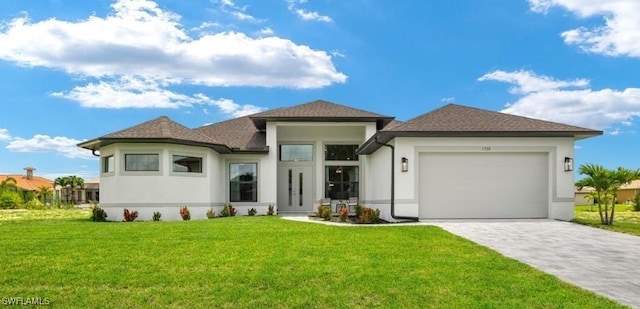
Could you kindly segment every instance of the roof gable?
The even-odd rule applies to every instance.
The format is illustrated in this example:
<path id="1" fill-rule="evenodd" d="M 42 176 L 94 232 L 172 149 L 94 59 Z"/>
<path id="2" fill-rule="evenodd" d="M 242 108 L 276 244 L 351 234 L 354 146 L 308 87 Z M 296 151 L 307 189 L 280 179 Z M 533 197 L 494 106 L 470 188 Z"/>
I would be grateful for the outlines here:
<path id="1" fill-rule="evenodd" d="M 393 117 L 386 116 L 379 114 L 322 100 L 318 100 L 285 108 L 279 108 L 248 116 L 256 125 L 257 129 L 264 129 L 266 126 L 266 121 L 293 121 L 336 122 L 376 122 L 380 129 L 393 120 Z"/>
<path id="2" fill-rule="evenodd" d="M 118 142 L 165 142 L 187 144 L 212 148 L 219 152 L 230 152 L 227 146 L 219 142 L 214 138 L 188 128 L 172 120 L 165 116 L 162 116 L 143 123 L 112 133 L 103 136 L 96 139 L 80 143 L 79 146 L 84 148 L 96 150 L 103 146 Z"/>
<path id="3" fill-rule="evenodd" d="M 585 128 L 541 120 L 453 104 L 449 104 L 442 107 L 402 123 L 393 126 L 389 126 L 379 131 L 358 150 L 359 154 L 371 154 L 381 147 L 381 143 L 385 143 L 396 137 L 407 137 L 411 136 L 418 137 L 571 137 L 578 139 L 599 135 L 604 132 Z"/>
<path id="4" fill-rule="evenodd" d="M 589 134 L 597 134 L 599 131 L 563 124 L 497 112 L 485 110 L 453 104 L 449 104 L 442 107 L 407 121 L 404 123 L 385 130 L 399 132 L 449 132 L 453 134 L 457 132 L 583 132 Z"/>
<path id="5" fill-rule="evenodd" d="M 161 116 L 152 120 L 103 136 L 102 138 L 110 138 L 125 139 L 129 138 L 136 139 L 145 139 L 149 138 L 185 140 L 207 143 L 215 143 L 215 140 L 207 136 L 203 135 L 180 124 L 172 120 L 165 116 Z"/>

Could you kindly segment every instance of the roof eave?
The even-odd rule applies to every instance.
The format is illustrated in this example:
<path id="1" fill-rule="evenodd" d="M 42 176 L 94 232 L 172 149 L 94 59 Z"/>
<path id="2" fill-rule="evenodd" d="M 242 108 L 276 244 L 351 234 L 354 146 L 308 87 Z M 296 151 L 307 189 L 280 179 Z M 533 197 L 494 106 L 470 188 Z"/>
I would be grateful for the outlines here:
<path id="1" fill-rule="evenodd" d="M 266 122 L 271 121 L 294 122 L 338 122 L 336 123 L 345 122 L 375 122 L 378 129 L 383 127 L 394 119 L 394 117 L 308 117 L 304 116 L 288 117 L 274 117 L 248 116 L 254 123 L 256 127 L 260 130 L 266 130 Z"/>
<path id="2" fill-rule="evenodd" d="M 90 150 L 98 150 L 102 147 L 117 143 L 165 143 L 185 145 L 198 146 L 210 148 L 221 154 L 226 153 L 231 153 L 232 149 L 226 145 L 186 140 L 170 138 L 100 138 L 77 144 L 78 147 L 84 148 Z"/>
<path id="3" fill-rule="evenodd" d="M 576 140 L 602 135 L 603 131 L 378 131 L 357 150 L 357 154 L 362 155 L 372 154 L 384 144 L 396 137 L 570 137 Z"/>

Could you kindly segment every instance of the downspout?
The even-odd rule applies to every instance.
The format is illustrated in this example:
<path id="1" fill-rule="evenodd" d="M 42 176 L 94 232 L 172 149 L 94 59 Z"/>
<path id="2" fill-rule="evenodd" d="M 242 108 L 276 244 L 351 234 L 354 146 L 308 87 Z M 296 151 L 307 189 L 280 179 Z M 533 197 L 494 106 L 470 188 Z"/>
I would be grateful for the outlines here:
<path id="1" fill-rule="evenodd" d="M 96 154 L 96 149 L 92 149 L 92 155 L 98 157 L 100 157 L 100 154 Z"/>
<path id="2" fill-rule="evenodd" d="M 393 145 L 382 143 L 378 141 L 378 136 L 374 137 L 374 142 L 382 146 L 390 147 L 391 151 L 391 193 L 390 200 L 391 216 L 393 219 L 402 220 L 419 221 L 419 217 L 399 216 L 395 215 L 395 149 Z"/>

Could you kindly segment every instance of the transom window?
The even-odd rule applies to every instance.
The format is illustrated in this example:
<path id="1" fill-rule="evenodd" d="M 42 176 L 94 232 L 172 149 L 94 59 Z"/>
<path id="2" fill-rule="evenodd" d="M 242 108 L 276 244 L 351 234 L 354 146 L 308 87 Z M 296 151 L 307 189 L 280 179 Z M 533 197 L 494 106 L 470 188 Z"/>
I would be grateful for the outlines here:
<path id="1" fill-rule="evenodd" d="M 159 154 L 125 154 L 125 171 L 159 171 Z"/>
<path id="2" fill-rule="evenodd" d="M 313 145 L 299 144 L 286 144 L 284 145 L 280 145 L 279 149 L 280 161 L 313 161 Z"/>
<path id="3" fill-rule="evenodd" d="M 330 161 L 358 161 L 358 156 L 356 152 L 358 145 L 326 145 L 325 152 L 325 160 Z"/>
<path id="4" fill-rule="evenodd" d="M 114 167 L 114 157 L 115 156 L 111 155 L 102 158 L 102 172 L 105 173 L 109 173 L 114 172 L 115 168 Z"/>
<path id="5" fill-rule="evenodd" d="M 229 165 L 229 172 L 230 182 L 229 186 L 230 190 L 230 202 L 257 202 L 257 163 L 233 163 Z"/>
<path id="6" fill-rule="evenodd" d="M 173 172 L 197 173 L 202 173 L 202 158 L 198 157 L 178 155 L 172 155 L 173 165 Z"/>

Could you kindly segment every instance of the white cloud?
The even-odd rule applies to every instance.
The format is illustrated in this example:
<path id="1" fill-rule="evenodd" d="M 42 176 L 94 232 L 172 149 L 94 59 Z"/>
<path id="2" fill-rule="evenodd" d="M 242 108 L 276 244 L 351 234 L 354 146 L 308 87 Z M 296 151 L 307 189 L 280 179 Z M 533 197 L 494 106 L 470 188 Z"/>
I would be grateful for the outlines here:
<path id="1" fill-rule="evenodd" d="M 446 103 L 450 103 L 455 102 L 456 98 L 454 97 L 447 97 L 443 98 L 439 101 Z"/>
<path id="2" fill-rule="evenodd" d="M 100 81 L 96 83 L 90 83 L 84 86 L 76 86 L 70 91 L 53 93 L 52 96 L 77 101 L 82 107 L 119 109 L 124 108 L 177 108 L 191 105 L 202 102 L 201 98 L 181 94 L 162 88 L 160 84 L 153 80 L 143 80 L 129 76 L 125 76 L 115 81 Z"/>
<path id="3" fill-rule="evenodd" d="M 287 0 L 288 4 L 288 10 L 294 13 L 303 20 L 308 21 L 333 22 L 331 17 L 325 15 L 321 15 L 320 13 L 313 11 L 308 11 L 304 9 L 299 8 L 298 5 L 307 3 L 307 0 Z"/>
<path id="4" fill-rule="evenodd" d="M 576 125 L 589 128 L 601 129 L 610 128 L 615 125 L 621 124 L 627 126 L 631 125 L 634 119 L 640 116 L 640 88 L 628 88 L 623 90 L 609 89 L 594 90 L 590 89 L 571 89 L 571 88 L 588 86 L 588 80 L 579 79 L 568 81 L 558 80 L 547 76 L 539 75 L 529 71 L 525 74 L 520 71 L 511 72 L 497 71 L 483 75 L 479 80 L 483 81 L 492 80 L 515 84 L 511 91 L 520 96 L 514 103 L 509 104 L 502 112 L 547 120 Z"/>
<path id="5" fill-rule="evenodd" d="M 25 17 L 13 19 L 0 28 L 0 58 L 27 67 L 43 67 L 63 70 L 71 74 L 99 78 L 117 78 L 123 76 L 132 76 L 145 80 L 156 80 L 172 84 L 193 84 L 211 86 L 240 86 L 318 88 L 346 81 L 347 77 L 336 70 L 328 53 L 278 37 L 253 38 L 239 32 L 223 32 L 192 37 L 179 24 L 180 16 L 163 10 L 152 0 L 120 0 L 112 4 L 113 13 L 105 17 L 91 16 L 83 20 L 66 21 L 51 19 L 34 22 Z"/>
<path id="6" fill-rule="evenodd" d="M 273 29 L 269 27 L 261 29 L 260 28 L 259 35 L 264 37 L 265 36 L 273 36 L 275 33 Z"/>
<path id="7" fill-rule="evenodd" d="M 239 117 L 256 113 L 266 110 L 264 108 L 248 104 L 244 105 L 238 104 L 229 99 L 222 98 L 218 100 L 212 100 L 210 104 L 216 106 L 225 113 L 231 115 L 235 117 Z"/>
<path id="8" fill-rule="evenodd" d="M 573 44 L 588 52 L 613 56 L 621 56 L 640 57 L 640 19 L 637 14 L 640 10 L 640 1 L 633 0 L 600 1 L 596 0 L 528 0 L 532 11 L 539 13 L 547 13 L 552 7 L 561 7 L 583 18 L 598 16 L 603 16 L 603 24 L 592 28 L 582 27 L 565 31 L 561 34 L 566 44 Z"/>
<path id="9" fill-rule="evenodd" d="M 7 141 L 11 139 L 11 136 L 8 130 L 3 128 L 0 128 L 0 141 Z"/>
<path id="10" fill-rule="evenodd" d="M 16 138 L 12 139 L 6 149 L 15 152 L 29 153 L 30 152 L 57 152 L 69 158 L 92 159 L 96 159 L 91 152 L 85 149 L 81 149 L 76 146 L 81 140 L 65 137 L 51 137 L 47 135 L 36 134 L 31 139 Z"/>
<path id="11" fill-rule="evenodd" d="M 259 21 L 253 16 L 246 13 L 247 6 L 241 7 L 237 6 L 233 1 L 227 0 L 222 0 L 218 2 L 220 3 L 224 11 L 225 11 L 235 18 L 242 21 L 248 21 L 255 22 Z"/>
<path id="12" fill-rule="evenodd" d="M 218 100 L 212 99 L 203 94 L 197 94 L 190 96 L 171 91 L 164 88 L 157 82 L 153 80 L 144 80 L 128 76 L 109 82 L 101 81 L 83 86 L 78 86 L 67 92 L 52 93 L 53 96 L 77 101 L 82 106 L 92 108 L 107 108 L 111 109 L 134 108 L 171 108 L 190 107 L 196 105 L 206 105 L 218 107 L 223 113 L 237 117 L 261 111 L 265 108 L 252 105 L 246 105 L 238 104 L 229 99 L 222 98 Z"/>
<path id="13" fill-rule="evenodd" d="M 510 90 L 511 93 L 518 94 L 524 94 L 548 90 L 573 87 L 583 88 L 589 86 L 589 81 L 585 79 L 577 79 L 569 81 L 563 81 L 542 75 L 537 75 L 531 71 L 519 70 L 521 71 L 507 72 L 499 70 L 484 75 L 477 80 L 481 81 L 485 81 L 489 80 L 498 81 L 509 83 L 514 85 Z"/>

